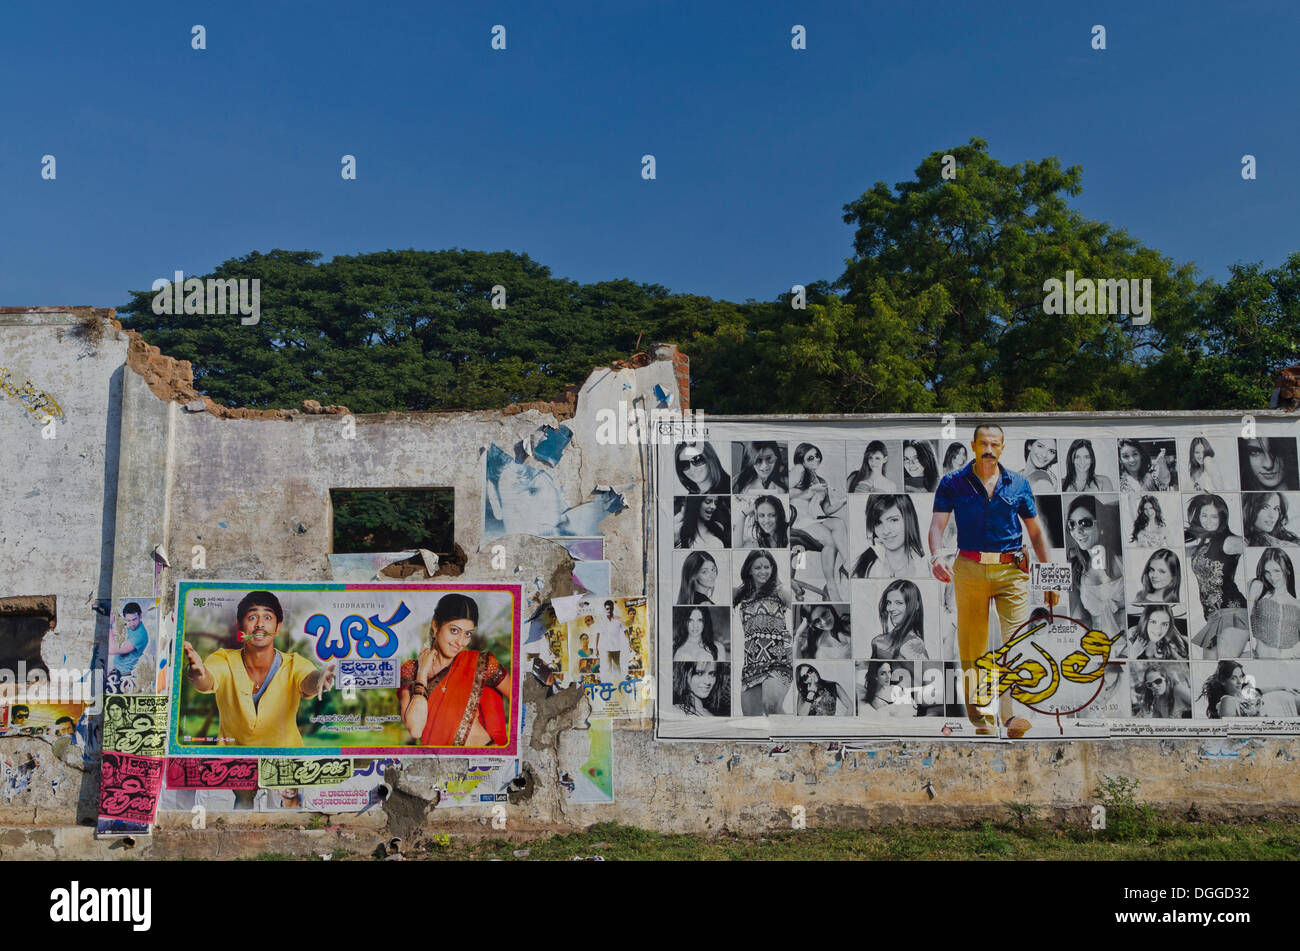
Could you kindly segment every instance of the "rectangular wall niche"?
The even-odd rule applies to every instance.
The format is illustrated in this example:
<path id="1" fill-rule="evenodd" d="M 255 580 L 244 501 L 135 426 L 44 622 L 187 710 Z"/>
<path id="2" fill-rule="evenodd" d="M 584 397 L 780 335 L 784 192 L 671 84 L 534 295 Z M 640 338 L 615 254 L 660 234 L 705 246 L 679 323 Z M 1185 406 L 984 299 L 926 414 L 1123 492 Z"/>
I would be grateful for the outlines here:
<path id="1" fill-rule="evenodd" d="M 330 489 L 332 516 L 332 552 L 336 554 L 397 552 L 424 548 L 444 557 L 452 554 L 454 545 L 454 488 L 394 489 Z"/>
<path id="2" fill-rule="evenodd" d="M 0 669 L 10 671 L 16 680 L 18 671 L 24 667 L 27 671 L 40 670 L 49 675 L 41 656 L 41 642 L 56 622 L 56 599 L 54 595 L 8 597 L 0 598 Z"/>

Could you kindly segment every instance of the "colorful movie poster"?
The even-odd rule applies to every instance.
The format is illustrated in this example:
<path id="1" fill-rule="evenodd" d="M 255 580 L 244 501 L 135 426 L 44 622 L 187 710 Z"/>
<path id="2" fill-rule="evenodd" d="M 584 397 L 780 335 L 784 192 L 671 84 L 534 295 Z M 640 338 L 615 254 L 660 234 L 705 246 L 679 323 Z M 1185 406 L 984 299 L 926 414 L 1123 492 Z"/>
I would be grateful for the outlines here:
<path id="1" fill-rule="evenodd" d="M 568 666 L 570 681 L 582 685 L 590 703 L 593 716 L 626 718 L 649 716 L 651 692 L 646 662 L 647 599 L 626 597 L 617 598 L 585 597 L 580 601 L 577 615 L 568 622 Z"/>
<path id="2" fill-rule="evenodd" d="M 930 737 L 968 739 L 1300 733 L 1300 609 L 1293 582 L 1300 553 L 1300 467 L 1295 420 L 1281 414 L 1169 413 L 1143 416 L 889 418 L 830 421 L 713 419 L 656 452 L 657 735 L 662 738 L 718 739 Z"/>
<path id="3" fill-rule="evenodd" d="M 105 699 L 102 744 L 104 751 L 154 756 L 165 756 L 169 699 L 165 696 L 137 695 L 110 695 Z"/>
<path id="4" fill-rule="evenodd" d="M 351 777 L 353 769 L 352 760 L 343 758 L 268 758 L 260 760 L 258 785 L 262 788 L 297 788 L 338 784 Z"/>
<path id="5" fill-rule="evenodd" d="M 105 676 L 105 692 L 112 694 L 150 693 L 155 690 L 158 642 L 160 635 L 159 600 L 151 596 L 118 598 L 118 612 L 109 634 L 108 655 Z"/>
<path id="6" fill-rule="evenodd" d="M 84 730 L 87 706 L 83 703 L 34 703 L 14 703 L 0 708 L 0 736 L 21 736 L 34 737 L 54 742 L 62 738 L 71 738 L 80 746 L 79 728 Z M 7 715 L 7 723 L 3 720 Z"/>
<path id="7" fill-rule="evenodd" d="M 122 820 L 150 825 L 155 819 L 165 764 L 162 758 L 106 752 L 102 760 L 98 810 L 99 819 Z"/>
<path id="8" fill-rule="evenodd" d="M 178 585 L 177 633 L 174 644 L 169 756 L 407 756 L 418 755 L 517 756 L 522 588 L 517 585 L 180 581 Z"/>
<path id="9" fill-rule="evenodd" d="M 243 758 L 168 758 L 165 777 L 165 787 L 170 790 L 225 789 L 254 790 L 259 788 L 259 760 Z"/>

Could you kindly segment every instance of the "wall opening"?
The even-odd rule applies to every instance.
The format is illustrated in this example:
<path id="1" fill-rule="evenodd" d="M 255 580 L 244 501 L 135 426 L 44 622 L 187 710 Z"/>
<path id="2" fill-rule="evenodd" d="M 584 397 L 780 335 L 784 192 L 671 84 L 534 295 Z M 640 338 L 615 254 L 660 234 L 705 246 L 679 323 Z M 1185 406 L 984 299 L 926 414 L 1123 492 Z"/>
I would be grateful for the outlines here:
<path id="1" fill-rule="evenodd" d="M 0 597 L 0 669 L 9 675 L 0 678 L 0 700 L 6 691 L 12 691 L 18 683 L 28 683 L 32 672 L 39 670 L 48 677 L 49 672 L 41 656 L 42 640 L 56 624 L 56 600 L 54 595 L 40 596 Z"/>
<path id="2" fill-rule="evenodd" d="M 399 552 L 414 549 L 427 549 L 444 558 L 454 552 L 454 488 L 414 489 L 340 489 L 330 489 L 332 517 L 332 554 Z"/>

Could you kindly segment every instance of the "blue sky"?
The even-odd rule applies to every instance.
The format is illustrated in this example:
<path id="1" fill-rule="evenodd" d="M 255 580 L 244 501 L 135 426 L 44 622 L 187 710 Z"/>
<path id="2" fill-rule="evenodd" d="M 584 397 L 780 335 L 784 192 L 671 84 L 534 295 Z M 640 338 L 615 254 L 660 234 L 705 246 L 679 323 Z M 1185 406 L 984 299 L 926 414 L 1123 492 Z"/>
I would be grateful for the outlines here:
<path id="1" fill-rule="evenodd" d="M 875 183 L 907 180 L 923 155 L 982 137 L 1006 164 L 1054 155 L 1085 170 L 1076 208 L 1218 278 L 1237 260 L 1277 264 L 1296 248 L 1300 205 L 1300 5 L 1290 2 L 900 3 L 539 3 L 259 3 L 9 4 L 0 33 L 0 305 L 119 304 L 175 269 L 197 274 L 251 250 L 312 249 L 329 256 L 403 247 L 523 251 L 559 275 L 586 282 L 623 277 L 731 300 L 770 299 L 796 282 L 839 277 L 853 238 L 841 208 Z M 357 156 L 358 180 L 341 180 L 340 157 Z M 1240 179 L 1244 153 L 1258 157 L 1258 180 Z M 1107 28 L 1107 51 L 1090 49 L 1092 24 Z M 190 49 L 190 27 L 207 28 L 207 51 Z M 655 154 L 658 179 L 642 181 L 640 158 Z M 41 156 L 56 156 L 57 180 L 40 179 Z M 808 50 L 791 50 L 790 29 L 806 26 Z M 490 29 L 507 27 L 507 50 L 492 51 Z"/>

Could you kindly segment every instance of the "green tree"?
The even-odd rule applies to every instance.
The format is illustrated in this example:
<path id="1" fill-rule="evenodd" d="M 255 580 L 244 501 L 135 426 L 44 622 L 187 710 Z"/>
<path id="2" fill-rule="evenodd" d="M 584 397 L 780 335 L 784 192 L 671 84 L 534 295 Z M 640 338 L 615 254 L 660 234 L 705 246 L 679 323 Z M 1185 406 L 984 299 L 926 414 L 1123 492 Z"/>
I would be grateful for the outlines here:
<path id="1" fill-rule="evenodd" d="M 1228 281 L 1223 286 L 1209 281 L 1204 289 L 1205 300 L 1196 320 L 1181 328 L 1182 337 L 1171 342 L 1167 356 L 1152 366 L 1152 382 L 1180 380 L 1180 386 L 1164 388 L 1164 400 L 1172 398 L 1183 408 L 1249 409 L 1267 406 L 1278 371 L 1300 360 L 1300 252 L 1293 252 L 1284 264 L 1270 269 L 1258 263 L 1232 265 Z"/>
<path id="2" fill-rule="evenodd" d="M 251 407 L 290 406 L 307 399 L 344 404 L 356 412 L 498 407 L 508 402 L 553 397 L 564 384 L 583 381 L 593 366 L 630 355 L 639 337 L 652 338 L 651 306 L 669 296 L 665 288 L 622 280 L 586 285 L 551 277 L 549 269 L 518 253 L 451 251 L 388 251 L 340 257 L 321 263 L 319 252 L 289 251 L 256 252 L 225 262 L 208 277 L 261 280 L 261 320 L 244 326 L 236 316 L 153 314 L 153 291 L 135 291 L 122 310 L 123 322 L 171 356 L 192 361 L 199 390 L 226 405 Z M 493 308 L 493 286 L 505 287 L 506 308 Z"/>
<path id="3" fill-rule="evenodd" d="M 957 162 L 956 180 L 943 178 L 944 152 L 931 153 L 916 169 L 916 179 L 890 188 L 881 181 L 845 208 L 845 222 L 856 225 L 854 253 L 838 283 L 860 318 L 861 338 L 850 342 L 863 362 L 907 368 L 930 395 L 923 400 L 910 390 L 905 406 L 891 401 L 887 387 L 873 395 L 869 409 L 882 412 L 914 408 L 939 411 L 1086 409 L 1110 409 L 1132 404 L 1137 378 L 1159 337 L 1116 315 L 1046 315 L 1044 282 L 1073 270 L 1079 278 L 1151 278 L 1156 320 L 1195 289 L 1191 268 L 1175 268 L 1171 261 L 1107 224 L 1091 221 L 1069 207 L 1065 199 L 1081 192 L 1081 168 L 1063 168 L 1055 157 L 1007 166 L 988 156 L 986 142 L 973 138 L 968 145 L 950 150 Z"/>

